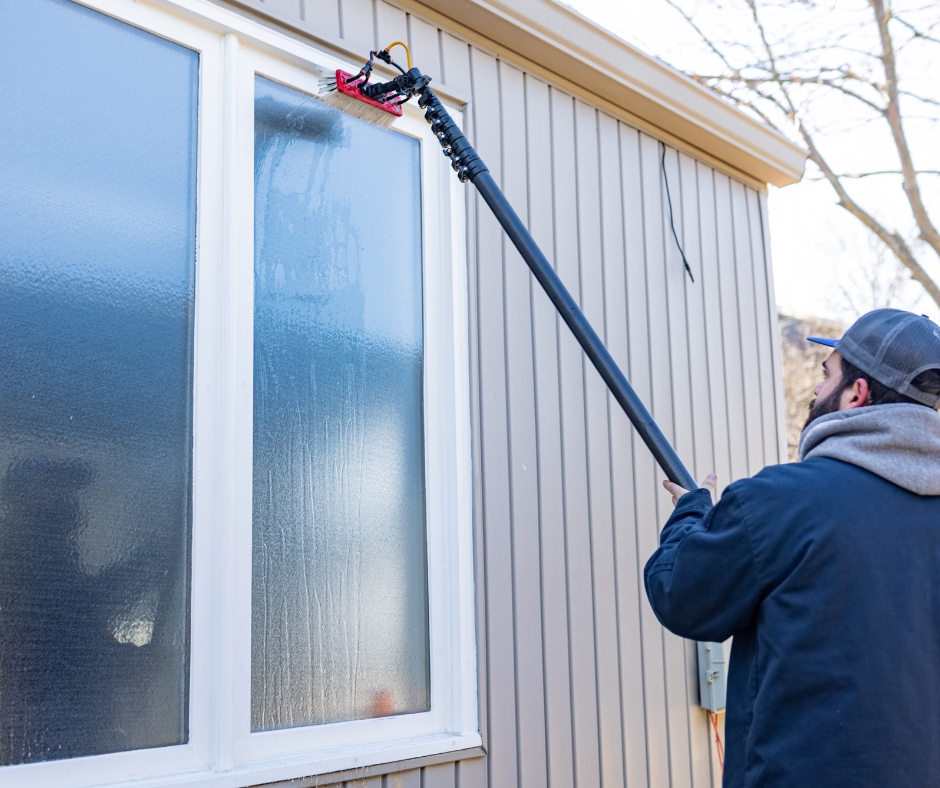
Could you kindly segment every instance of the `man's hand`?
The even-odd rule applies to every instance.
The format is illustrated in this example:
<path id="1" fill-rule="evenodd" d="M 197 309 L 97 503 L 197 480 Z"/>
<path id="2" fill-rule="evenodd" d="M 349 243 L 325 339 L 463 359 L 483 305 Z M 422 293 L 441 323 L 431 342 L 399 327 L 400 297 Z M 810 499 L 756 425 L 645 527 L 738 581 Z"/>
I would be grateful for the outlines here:
<path id="1" fill-rule="evenodd" d="M 673 496 L 672 502 L 675 507 L 679 499 L 689 491 L 681 487 L 677 484 L 668 480 L 664 480 L 663 485 Z M 706 477 L 701 486 L 703 488 L 711 491 L 715 488 L 717 480 L 716 474 L 712 473 Z"/>

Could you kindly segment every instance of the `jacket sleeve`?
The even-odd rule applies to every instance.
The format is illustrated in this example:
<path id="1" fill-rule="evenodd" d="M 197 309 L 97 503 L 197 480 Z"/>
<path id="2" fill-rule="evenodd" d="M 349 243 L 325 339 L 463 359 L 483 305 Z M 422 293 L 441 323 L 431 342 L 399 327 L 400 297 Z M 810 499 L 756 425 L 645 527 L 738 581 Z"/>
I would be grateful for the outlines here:
<path id="1" fill-rule="evenodd" d="M 726 489 L 719 504 L 713 507 L 708 490 L 692 491 L 681 498 L 661 533 L 660 546 L 647 563 L 644 574 L 647 594 L 656 616 L 665 627 L 679 636 L 702 641 L 723 641 L 750 623 L 762 596 L 749 530 L 738 484 Z"/>

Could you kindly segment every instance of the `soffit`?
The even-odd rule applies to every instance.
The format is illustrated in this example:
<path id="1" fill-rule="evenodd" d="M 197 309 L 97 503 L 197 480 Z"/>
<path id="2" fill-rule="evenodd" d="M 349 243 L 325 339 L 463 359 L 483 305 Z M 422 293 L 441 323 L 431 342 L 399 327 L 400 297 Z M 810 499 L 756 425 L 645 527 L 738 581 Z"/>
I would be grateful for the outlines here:
<path id="1" fill-rule="evenodd" d="M 806 152 L 774 130 L 744 114 L 680 72 L 628 44 L 571 9 L 553 0 L 433 0 L 433 10 L 595 95 L 763 183 L 784 186 L 801 180 L 806 157 Z M 402 5 L 419 7 L 419 3 L 398 0 Z"/>

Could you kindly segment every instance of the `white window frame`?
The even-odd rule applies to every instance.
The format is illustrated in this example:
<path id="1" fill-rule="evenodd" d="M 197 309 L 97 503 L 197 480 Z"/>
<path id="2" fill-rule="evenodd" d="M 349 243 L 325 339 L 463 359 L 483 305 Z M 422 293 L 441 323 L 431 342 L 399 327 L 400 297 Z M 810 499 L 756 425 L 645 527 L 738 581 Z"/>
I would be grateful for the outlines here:
<path id="1" fill-rule="evenodd" d="M 254 93 L 255 73 L 308 93 L 317 92 L 317 68 L 356 70 L 361 67 L 206 0 L 81 0 L 82 4 L 199 52 L 199 73 L 192 562 L 189 674 L 189 742 L 181 745 L 46 762 L 0 767 L 0 783 L 7 788 L 87 788 L 91 786 L 213 786 L 237 788 L 480 747 L 472 554 L 468 307 L 465 220 L 466 186 L 459 183 L 415 101 L 408 104 L 395 129 L 420 140 L 424 291 L 424 380 L 431 707 L 429 712 L 257 733 L 250 732 L 253 329 Z M 373 213 L 382 215 L 381 199 L 377 197 Z M 458 124 L 463 113 L 449 107 Z"/>

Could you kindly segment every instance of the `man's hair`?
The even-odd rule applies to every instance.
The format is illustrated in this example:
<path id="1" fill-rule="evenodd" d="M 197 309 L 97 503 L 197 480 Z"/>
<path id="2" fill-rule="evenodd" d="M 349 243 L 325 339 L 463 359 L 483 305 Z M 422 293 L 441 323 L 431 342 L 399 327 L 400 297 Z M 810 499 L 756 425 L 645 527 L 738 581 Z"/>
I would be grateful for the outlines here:
<path id="1" fill-rule="evenodd" d="M 842 379 L 840 387 L 840 393 L 850 387 L 857 379 L 863 379 L 868 383 L 869 389 L 868 405 L 878 405 L 898 403 L 904 403 L 923 404 L 882 384 L 849 362 L 843 357 L 841 361 Z M 925 393 L 935 395 L 940 394 L 940 369 L 930 369 L 921 373 L 913 379 L 912 385 Z"/>

